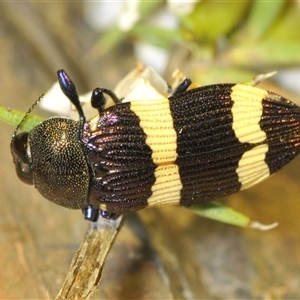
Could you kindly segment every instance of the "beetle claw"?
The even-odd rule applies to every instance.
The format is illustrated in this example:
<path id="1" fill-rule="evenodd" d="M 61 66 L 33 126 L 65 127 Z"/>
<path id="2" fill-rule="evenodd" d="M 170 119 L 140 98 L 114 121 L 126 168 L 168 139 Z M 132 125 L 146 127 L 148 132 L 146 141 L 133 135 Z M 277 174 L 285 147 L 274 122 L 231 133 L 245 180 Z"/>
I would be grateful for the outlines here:
<path id="1" fill-rule="evenodd" d="M 108 219 L 116 219 L 120 216 L 118 214 L 106 211 L 101 209 L 100 212 L 101 217 Z"/>
<path id="2" fill-rule="evenodd" d="M 94 222 L 97 221 L 99 214 L 99 209 L 94 208 L 93 206 L 88 206 L 82 209 L 82 210 L 84 217 L 84 219 L 90 221 Z"/>

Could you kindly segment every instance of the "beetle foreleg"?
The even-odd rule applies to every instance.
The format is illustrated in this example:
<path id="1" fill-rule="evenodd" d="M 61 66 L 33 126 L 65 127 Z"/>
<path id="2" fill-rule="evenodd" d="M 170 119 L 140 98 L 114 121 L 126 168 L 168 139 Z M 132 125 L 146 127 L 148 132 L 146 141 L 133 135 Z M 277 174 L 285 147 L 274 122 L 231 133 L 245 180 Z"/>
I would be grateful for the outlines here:
<path id="1" fill-rule="evenodd" d="M 115 93 L 110 90 L 102 88 L 95 88 L 93 92 L 91 98 L 91 103 L 92 107 L 97 109 L 99 113 L 102 113 L 105 109 L 106 102 L 107 102 L 105 97 L 104 94 L 105 94 L 109 95 L 115 104 L 121 103 L 121 100 L 117 97 Z"/>
<path id="2" fill-rule="evenodd" d="M 186 78 L 179 83 L 179 84 L 174 90 L 171 94 L 171 96 L 177 95 L 181 93 L 186 91 L 191 84 L 192 83 L 191 79 L 187 78 Z"/>

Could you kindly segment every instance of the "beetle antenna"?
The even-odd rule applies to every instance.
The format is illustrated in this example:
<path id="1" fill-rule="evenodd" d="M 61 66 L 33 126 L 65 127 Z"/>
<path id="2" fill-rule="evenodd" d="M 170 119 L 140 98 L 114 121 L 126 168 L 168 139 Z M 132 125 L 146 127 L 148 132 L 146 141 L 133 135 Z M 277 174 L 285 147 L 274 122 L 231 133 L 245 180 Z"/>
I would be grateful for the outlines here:
<path id="1" fill-rule="evenodd" d="M 85 124 L 86 119 L 80 103 L 79 97 L 76 88 L 74 84 L 71 80 L 70 78 L 64 70 L 58 70 L 57 72 L 59 84 L 60 84 L 61 89 L 75 107 L 78 112 L 80 120 L 81 125 Z"/>
<path id="2" fill-rule="evenodd" d="M 45 93 L 41 95 L 32 105 L 28 110 L 23 117 L 20 122 L 15 129 L 13 133 L 12 138 L 13 140 L 16 136 L 18 131 L 27 118 L 31 113 L 38 103 L 39 103 L 46 93 Z"/>

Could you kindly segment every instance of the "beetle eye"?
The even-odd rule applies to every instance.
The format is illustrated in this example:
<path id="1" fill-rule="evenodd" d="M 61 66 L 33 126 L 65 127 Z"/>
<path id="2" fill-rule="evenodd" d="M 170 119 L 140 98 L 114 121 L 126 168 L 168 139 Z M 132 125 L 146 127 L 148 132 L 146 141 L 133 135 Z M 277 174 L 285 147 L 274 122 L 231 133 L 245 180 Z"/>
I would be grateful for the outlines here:
<path id="1" fill-rule="evenodd" d="M 26 155 L 27 145 L 28 134 L 26 131 L 15 136 L 12 140 L 11 144 L 11 148 L 12 152 L 16 154 L 19 157 L 23 157 Z"/>
<path id="2" fill-rule="evenodd" d="M 30 165 L 30 162 L 27 153 L 27 147 L 28 133 L 24 132 L 17 135 L 12 139 L 11 146 L 11 151 L 17 174 L 20 179 L 21 180 L 25 183 L 29 184 L 33 184 L 33 177 Z"/>

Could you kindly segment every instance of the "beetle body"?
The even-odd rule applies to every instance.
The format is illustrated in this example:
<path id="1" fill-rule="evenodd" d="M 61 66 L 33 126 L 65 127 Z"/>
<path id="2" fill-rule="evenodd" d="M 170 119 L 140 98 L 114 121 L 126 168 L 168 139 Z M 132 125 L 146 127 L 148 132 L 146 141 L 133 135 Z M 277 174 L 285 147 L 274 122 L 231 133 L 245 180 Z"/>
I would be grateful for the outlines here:
<path id="1" fill-rule="evenodd" d="M 28 176 L 30 170 L 33 183 L 45 198 L 61 205 L 71 208 L 85 208 L 89 206 L 118 214 L 144 208 L 148 206 L 168 204 L 184 206 L 216 199 L 249 187 L 259 182 L 281 168 L 300 152 L 300 110 L 297 105 L 276 94 L 255 87 L 236 84 L 216 84 L 186 91 L 186 86 L 169 96 L 151 100 L 132 99 L 128 102 L 122 102 L 106 109 L 99 108 L 99 115 L 88 121 L 82 120 L 78 122 L 62 118 L 50 118 L 29 132 L 27 141 L 23 148 L 23 159 L 15 149 L 13 138 L 12 151 L 19 176 Z M 21 174 L 26 169 L 27 174 Z"/>

